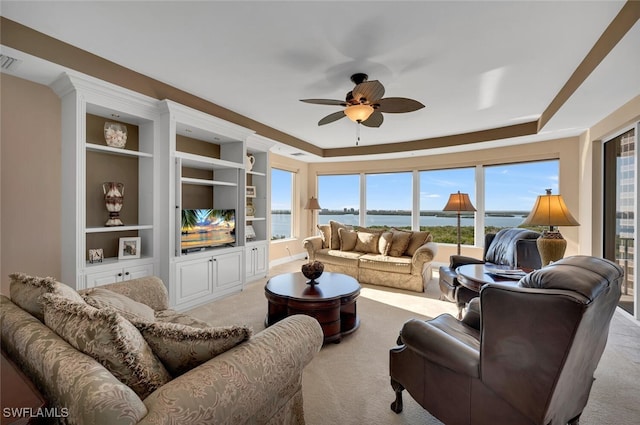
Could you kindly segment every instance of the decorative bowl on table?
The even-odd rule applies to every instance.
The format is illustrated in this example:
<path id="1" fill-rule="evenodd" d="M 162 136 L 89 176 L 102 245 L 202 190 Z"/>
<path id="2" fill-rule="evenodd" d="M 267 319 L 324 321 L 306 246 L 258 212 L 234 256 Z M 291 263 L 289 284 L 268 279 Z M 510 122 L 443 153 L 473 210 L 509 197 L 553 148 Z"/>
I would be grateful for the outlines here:
<path id="1" fill-rule="evenodd" d="M 321 276 L 324 270 L 324 266 L 321 262 L 317 261 L 313 261 L 302 265 L 301 270 L 304 276 L 310 280 L 307 284 L 314 284 L 318 283 L 314 280 Z"/>
<path id="2" fill-rule="evenodd" d="M 110 122 L 106 122 L 104 126 L 104 135 L 107 146 L 118 148 L 124 148 L 126 144 L 127 138 L 127 127 L 123 124 Z"/>

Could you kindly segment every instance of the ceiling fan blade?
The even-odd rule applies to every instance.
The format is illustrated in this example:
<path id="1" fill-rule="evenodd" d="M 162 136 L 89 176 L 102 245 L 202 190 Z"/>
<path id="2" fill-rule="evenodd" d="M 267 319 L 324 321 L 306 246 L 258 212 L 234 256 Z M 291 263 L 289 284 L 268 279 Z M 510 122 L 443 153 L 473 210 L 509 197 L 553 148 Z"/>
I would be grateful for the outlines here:
<path id="1" fill-rule="evenodd" d="M 354 99 L 359 101 L 364 98 L 369 103 L 376 103 L 380 99 L 381 99 L 385 92 L 384 86 L 377 80 L 374 80 L 361 83 L 355 86 L 352 91 Z"/>
<path id="2" fill-rule="evenodd" d="M 388 113 L 399 113 L 412 112 L 420 109 L 426 107 L 421 102 L 411 99 L 399 97 L 390 97 L 388 98 L 380 99 L 377 103 L 379 104 L 378 111 Z"/>
<path id="3" fill-rule="evenodd" d="M 343 111 L 339 111 L 328 115 L 320 120 L 318 123 L 319 126 L 327 124 L 338 120 L 346 116 Z"/>
<path id="4" fill-rule="evenodd" d="M 369 127 L 373 127 L 375 128 L 380 127 L 384 120 L 382 113 L 376 110 L 371 114 L 369 118 L 361 123 L 361 124 L 366 126 Z"/>
<path id="5" fill-rule="evenodd" d="M 346 106 L 346 101 L 327 99 L 301 99 L 300 101 L 313 104 L 327 105 Z"/>

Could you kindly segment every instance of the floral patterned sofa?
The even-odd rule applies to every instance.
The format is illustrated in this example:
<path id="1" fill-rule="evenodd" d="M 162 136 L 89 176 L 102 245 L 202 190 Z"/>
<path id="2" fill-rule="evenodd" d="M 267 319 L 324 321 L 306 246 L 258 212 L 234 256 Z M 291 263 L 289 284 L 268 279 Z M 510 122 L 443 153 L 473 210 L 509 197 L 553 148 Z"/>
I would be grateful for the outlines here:
<path id="1" fill-rule="evenodd" d="M 11 284 L 11 299 L 0 294 L 0 316 L 2 349 L 33 381 L 48 401 L 50 407 L 69 414 L 56 419 L 58 423 L 82 424 L 303 424 L 302 371 L 322 346 L 322 331 L 316 319 L 300 315 L 289 317 L 255 335 L 245 325 L 214 328 L 196 319 L 169 309 L 166 289 L 160 278 L 148 277 L 105 286 L 80 293 L 50 278 L 38 278 L 14 273 Z"/>
<path id="2" fill-rule="evenodd" d="M 321 235 L 305 238 L 302 246 L 307 250 L 309 261 L 317 260 L 324 264 L 324 270 L 346 274 L 355 278 L 361 283 L 377 285 L 422 292 L 432 276 L 432 262 L 437 252 L 437 245 L 432 240 L 431 233 L 422 231 L 409 231 L 398 229 L 385 230 L 350 226 L 332 220 L 328 225 L 317 225 Z"/>

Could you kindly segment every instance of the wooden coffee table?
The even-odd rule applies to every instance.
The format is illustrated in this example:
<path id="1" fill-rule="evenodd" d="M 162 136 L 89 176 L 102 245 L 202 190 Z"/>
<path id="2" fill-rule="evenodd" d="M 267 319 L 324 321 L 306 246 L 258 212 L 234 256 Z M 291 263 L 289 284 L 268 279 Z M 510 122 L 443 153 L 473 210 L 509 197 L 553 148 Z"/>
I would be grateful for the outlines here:
<path id="1" fill-rule="evenodd" d="M 265 295 L 268 301 L 268 311 L 265 324 L 269 326 L 286 317 L 297 314 L 304 314 L 316 318 L 322 327 L 324 338 L 324 343 L 331 342 L 339 343 L 343 337 L 355 331 L 359 326 L 360 322 L 356 308 L 356 301 L 361 288 L 357 280 L 345 274 L 326 272 L 316 279 L 318 283 L 314 285 L 307 284 L 308 280 L 301 272 L 278 275 L 270 278 L 265 287 Z"/>

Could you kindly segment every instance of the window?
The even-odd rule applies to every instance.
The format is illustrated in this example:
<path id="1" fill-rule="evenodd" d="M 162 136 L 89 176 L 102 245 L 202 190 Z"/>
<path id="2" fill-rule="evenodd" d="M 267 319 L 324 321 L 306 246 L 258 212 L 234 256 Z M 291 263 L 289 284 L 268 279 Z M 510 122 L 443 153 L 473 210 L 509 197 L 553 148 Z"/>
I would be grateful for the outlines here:
<path id="1" fill-rule="evenodd" d="M 424 171 L 420 172 L 420 229 L 432 232 L 433 239 L 441 243 L 457 243 L 457 214 L 442 211 L 448 201 L 450 194 L 458 191 L 468 194 L 472 204 L 476 207 L 475 186 L 475 168 L 461 168 L 455 169 Z M 473 245 L 475 225 L 474 221 L 475 213 L 461 213 L 461 243 L 467 245 Z"/>
<path id="2" fill-rule="evenodd" d="M 318 199 L 319 203 L 322 208 L 319 213 L 318 220 L 318 224 L 328 224 L 331 219 L 349 225 L 359 225 L 360 197 L 360 177 L 357 173 L 352 175 L 334 175 L 318 176 Z"/>
<path id="3" fill-rule="evenodd" d="M 412 198 L 412 174 L 409 172 L 401 172 L 399 173 L 371 174 L 366 174 L 366 205 L 365 226 L 370 227 L 392 227 L 411 228 Z"/>
<path id="4" fill-rule="evenodd" d="M 273 168 L 271 169 L 271 230 L 272 240 L 293 238 L 293 209 L 294 172 Z"/>
<path id="5" fill-rule="evenodd" d="M 552 194 L 558 194 L 559 160 L 551 160 L 522 163 L 488 166 L 484 168 L 485 184 L 485 233 L 497 231 L 501 228 L 512 227 L 518 227 L 528 215 L 533 207 L 538 195 L 544 194 L 547 188 L 552 189 Z M 532 227 L 533 230 L 542 231 L 544 228 Z"/>

